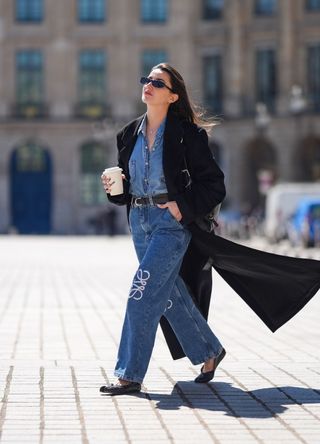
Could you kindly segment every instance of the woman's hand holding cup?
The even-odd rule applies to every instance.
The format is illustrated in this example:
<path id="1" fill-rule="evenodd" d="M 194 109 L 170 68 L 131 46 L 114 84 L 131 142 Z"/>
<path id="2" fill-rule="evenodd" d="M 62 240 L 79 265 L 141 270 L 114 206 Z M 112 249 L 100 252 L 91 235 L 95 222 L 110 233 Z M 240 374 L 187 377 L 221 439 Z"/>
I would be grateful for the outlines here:
<path id="1" fill-rule="evenodd" d="M 101 178 L 102 183 L 105 190 L 107 194 L 114 195 L 118 195 L 123 193 L 123 179 L 125 179 L 125 177 L 122 173 L 122 169 L 118 167 L 111 167 L 113 168 L 108 168 L 102 173 Z"/>
<path id="2" fill-rule="evenodd" d="M 101 175 L 101 180 L 104 188 L 107 194 L 110 194 L 112 185 L 111 181 L 111 177 L 104 174 Z"/>

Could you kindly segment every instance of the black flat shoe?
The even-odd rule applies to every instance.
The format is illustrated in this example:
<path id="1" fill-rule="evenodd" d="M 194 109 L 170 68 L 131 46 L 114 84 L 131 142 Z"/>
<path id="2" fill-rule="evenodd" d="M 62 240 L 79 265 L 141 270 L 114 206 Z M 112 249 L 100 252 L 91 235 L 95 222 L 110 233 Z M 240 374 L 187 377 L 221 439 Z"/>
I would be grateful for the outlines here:
<path id="1" fill-rule="evenodd" d="M 215 358 L 214 363 L 214 368 L 213 370 L 208 372 L 204 372 L 202 371 L 204 367 L 205 366 L 202 366 L 200 375 L 199 375 L 195 378 L 194 382 L 199 383 L 206 383 L 213 379 L 215 372 L 219 364 L 222 360 L 225 357 L 226 353 L 225 349 L 222 349 L 221 353 Z"/>
<path id="2" fill-rule="evenodd" d="M 100 388 L 100 392 L 103 393 L 113 395 L 119 395 L 137 392 L 141 392 L 141 384 L 136 382 L 129 382 L 131 383 L 125 385 L 117 384 L 111 384 L 107 386 L 101 386 Z"/>

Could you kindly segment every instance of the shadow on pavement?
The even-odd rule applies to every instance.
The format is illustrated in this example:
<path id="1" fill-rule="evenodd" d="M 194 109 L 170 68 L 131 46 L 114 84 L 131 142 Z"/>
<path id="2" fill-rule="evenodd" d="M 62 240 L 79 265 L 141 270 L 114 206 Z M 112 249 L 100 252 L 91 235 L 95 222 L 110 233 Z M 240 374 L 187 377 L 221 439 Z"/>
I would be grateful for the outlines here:
<path id="1" fill-rule="evenodd" d="M 179 410 L 182 406 L 194 409 L 200 409 L 223 412 L 229 416 L 249 418 L 271 418 L 284 412 L 291 406 L 305 404 L 315 404 L 320 403 L 320 390 L 308 388 L 294 387 L 290 386 L 266 388 L 248 391 L 233 387 L 230 383 L 217 382 L 206 385 L 195 384 L 192 382 L 178 381 L 175 385 L 170 395 L 149 392 L 147 397 L 156 402 L 156 408 L 164 410 Z"/>

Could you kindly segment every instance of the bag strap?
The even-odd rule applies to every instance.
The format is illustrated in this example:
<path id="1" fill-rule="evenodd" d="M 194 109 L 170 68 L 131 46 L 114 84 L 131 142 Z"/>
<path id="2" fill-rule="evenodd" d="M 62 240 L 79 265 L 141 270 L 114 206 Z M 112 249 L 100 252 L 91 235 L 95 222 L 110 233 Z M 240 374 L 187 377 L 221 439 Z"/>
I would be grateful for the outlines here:
<path id="1" fill-rule="evenodd" d="M 186 189 L 190 189 L 192 184 L 192 179 L 188 166 L 186 158 L 186 151 L 184 151 L 183 161 L 184 163 L 184 169 L 180 171 L 182 171 L 185 174 L 186 178 L 186 183 L 185 187 Z M 184 141 L 184 135 L 183 135 L 180 142 L 182 145 L 183 143 L 186 148 L 186 145 Z"/>
<path id="2" fill-rule="evenodd" d="M 221 205 L 221 203 L 219 203 L 204 217 L 217 228 L 219 225 L 216 219 L 217 219 L 220 211 Z M 185 186 L 186 189 L 190 189 L 192 184 L 192 179 L 188 166 L 185 151 L 184 154 L 183 158 L 184 162 L 184 169 L 181 171 L 186 175 L 187 179 L 187 183 Z M 182 145 L 183 143 L 186 148 L 186 145 L 184 141 L 184 135 L 183 135 L 180 142 Z"/>

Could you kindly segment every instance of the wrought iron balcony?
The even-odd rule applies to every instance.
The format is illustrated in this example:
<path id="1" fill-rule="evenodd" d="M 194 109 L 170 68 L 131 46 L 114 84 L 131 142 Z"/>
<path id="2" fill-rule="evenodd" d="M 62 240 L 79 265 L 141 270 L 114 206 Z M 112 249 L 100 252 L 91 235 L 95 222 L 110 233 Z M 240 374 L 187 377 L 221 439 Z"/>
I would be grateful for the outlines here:
<path id="1" fill-rule="evenodd" d="M 74 113 L 76 117 L 86 119 L 91 119 L 93 120 L 101 118 L 110 116 L 110 106 L 105 103 L 96 102 L 92 101 L 89 101 L 85 102 L 80 102 L 75 105 Z"/>
<path id="2" fill-rule="evenodd" d="M 15 103 L 12 108 L 12 115 L 14 118 L 25 119 L 39 119 L 44 118 L 48 116 L 48 107 L 46 103 L 40 102 L 34 102 L 30 101 L 30 102 L 19 103 Z"/>

